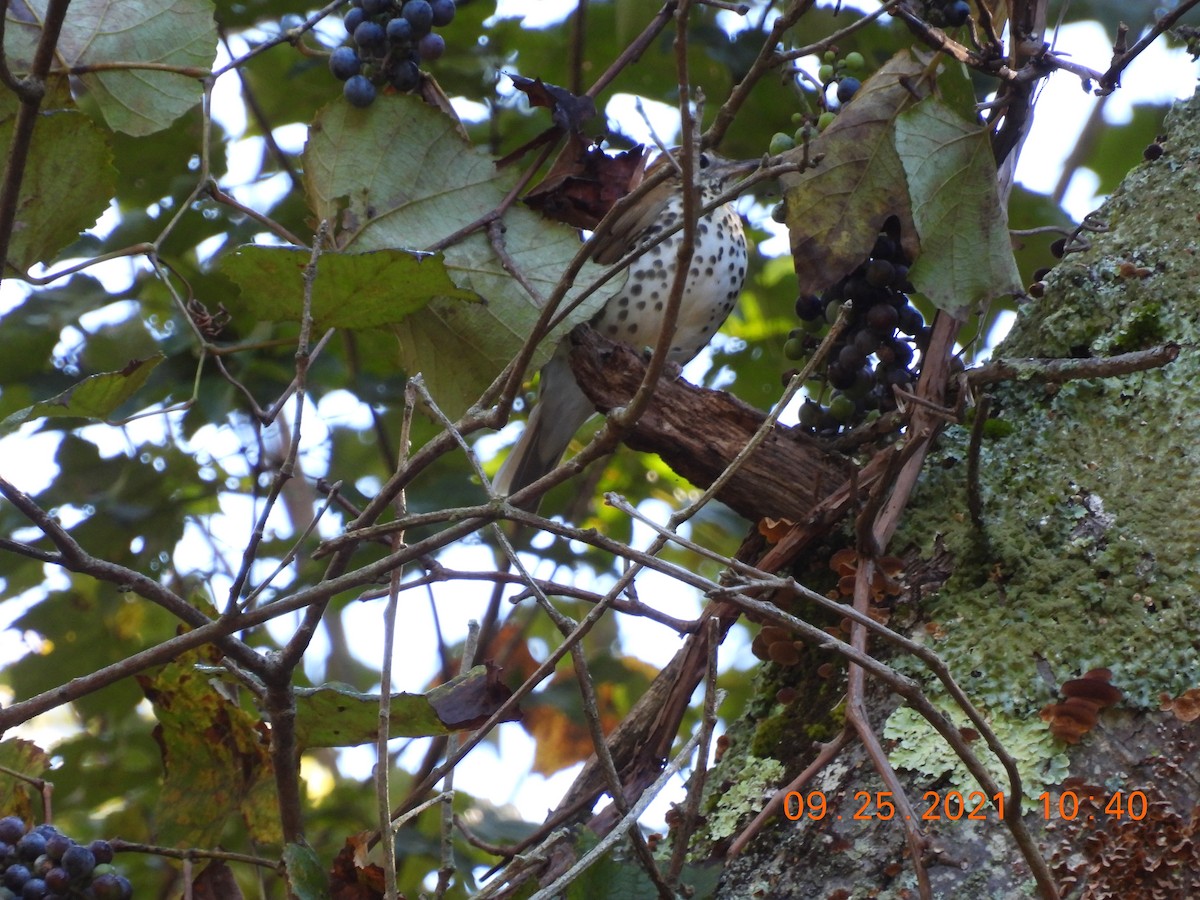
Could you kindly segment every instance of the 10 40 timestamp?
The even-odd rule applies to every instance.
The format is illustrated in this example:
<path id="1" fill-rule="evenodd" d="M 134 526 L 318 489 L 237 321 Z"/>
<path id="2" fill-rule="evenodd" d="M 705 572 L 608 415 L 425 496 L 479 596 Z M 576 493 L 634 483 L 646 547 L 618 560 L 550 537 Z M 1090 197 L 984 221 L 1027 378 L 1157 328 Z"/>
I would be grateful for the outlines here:
<path id="1" fill-rule="evenodd" d="M 1083 818 L 1091 820 L 1100 816 L 1113 819 L 1127 818 L 1139 822 L 1148 814 L 1148 801 L 1145 793 L 1139 790 L 1117 791 L 1108 796 L 1082 795 L 1072 790 L 1065 790 L 1056 795 L 1044 791 L 1038 798 L 1044 818 L 1071 821 Z M 929 790 L 922 795 L 922 809 L 914 809 L 915 817 L 921 821 L 937 822 L 950 821 L 986 821 L 992 815 L 1003 820 L 1006 800 L 1004 793 L 988 795 L 982 791 L 961 792 L 956 790 L 944 792 Z M 854 793 L 852 803 L 844 809 L 845 817 L 852 820 L 890 820 L 900 817 L 907 819 L 913 816 L 899 814 L 891 791 L 859 791 Z M 822 791 L 801 792 L 792 790 L 785 795 L 783 809 L 785 817 L 793 821 L 807 819 L 815 821 L 831 817 L 841 820 L 844 815 L 836 810 Z"/>

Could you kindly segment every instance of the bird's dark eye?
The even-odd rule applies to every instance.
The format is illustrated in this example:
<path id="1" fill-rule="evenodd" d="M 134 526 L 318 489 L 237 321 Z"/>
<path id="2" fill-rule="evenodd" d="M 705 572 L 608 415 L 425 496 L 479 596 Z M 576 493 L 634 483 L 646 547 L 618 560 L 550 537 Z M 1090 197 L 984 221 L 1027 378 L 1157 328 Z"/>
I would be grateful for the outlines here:
<path id="1" fill-rule="evenodd" d="M 710 157 L 704 153 L 699 154 L 699 164 L 702 169 L 707 168 L 710 164 Z"/>

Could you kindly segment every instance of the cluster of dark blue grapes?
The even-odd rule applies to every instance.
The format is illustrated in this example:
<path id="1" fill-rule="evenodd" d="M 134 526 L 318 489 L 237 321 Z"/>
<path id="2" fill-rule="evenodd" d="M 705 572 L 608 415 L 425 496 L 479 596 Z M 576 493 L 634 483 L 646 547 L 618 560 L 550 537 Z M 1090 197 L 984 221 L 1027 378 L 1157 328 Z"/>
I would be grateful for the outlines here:
<path id="1" fill-rule="evenodd" d="M 332 74 L 344 83 L 344 97 L 355 107 L 366 108 L 374 101 L 378 88 L 389 85 L 401 92 L 411 91 L 420 84 L 420 62 L 439 59 L 445 51 L 445 40 L 432 29 L 450 24 L 456 13 L 456 0 L 353 0 L 343 23 L 353 43 L 333 50 L 329 62 Z"/>
<path id="2" fill-rule="evenodd" d="M 78 844 L 49 825 L 39 825 L 27 830 L 23 820 L 15 816 L 0 817 L 0 900 L 130 900 L 133 895 L 132 884 L 112 867 L 113 851 L 107 841 L 94 841 L 87 845 Z"/>
<path id="3" fill-rule="evenodd" d="M 912 306 L 906 292 L 914 289 L 908 280 L 909 261 L 900 245 L 898 229 L 893 218 L 878 236 L 869 260 L 819 295 L 800 295 L 795 304 L 800 327 L 792 330 L 784 347 L 784 355 L 793 360 L 807 359 L 820 343 L 847 300 L 851 303 L 849 323 L 829 352 L 825 370 L 807 385 L 810 396 L 798 412 L 801 426 L 812 433 L 829 437 L 897 407 L 894 387 L 911 390 L 917 378 L 917 355 L 928 346 L 930 332 L 919 310 Z"/>

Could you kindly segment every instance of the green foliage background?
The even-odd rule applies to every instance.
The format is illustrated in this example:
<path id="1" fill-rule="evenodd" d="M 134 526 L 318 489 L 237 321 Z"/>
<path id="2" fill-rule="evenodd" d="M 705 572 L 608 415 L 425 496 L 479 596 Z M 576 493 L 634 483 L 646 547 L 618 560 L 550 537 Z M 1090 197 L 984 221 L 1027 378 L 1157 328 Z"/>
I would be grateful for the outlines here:
<path id="1" fill-rule="evenodd" d="M 456 137 L 420 167 L 411 158 L 435 139 L 425 130 L 394 127 L 416 101 L 386 96 L 365 114 L 347 109 L 321 55 L 341 38 L 336 20 L 292 43 L 273 39 L 313 12 L 289 0 L 156 0 L 116 26 L 103 19 L 115 5 L 75 0 L 61 51 L 64 64 L 148 60 L 207 69 L 222 45 L 242 60 L 219 80 L 239 84 L 247 125 L 240 135 L 224 131 L 230 110 L 208 117 L 198 77 L 144 70 L 85 74 L 71 86 L 59 77 L 37 128 L 24 198 L 28 227 L 19 232 L 9 260 L 32 277 L 26 295 L 0 318 L 0 429 L 30 439 L 3 444 L 0 475 L 20 479 L 22 446 L 37 447 L 53 476 L 33 494 L 93 556 L 147 573 L 204 609 L 225 605 L 231 574 L 280 454 L 280 431 L 258 424 L 247 394 L 264 410 L 286 391 L 294 376 L 301 251 L 266 248 L 268 229 L 208 187 L 215 185 L 306 242 L 313 237 L 317 169 L 294 142 L 295 128 L 322 121 L 324 138 L 346 116 L 383 139 L 363 169 L 384 165 L 367 201 L 429 173 L 455 181 L 470 167 L 491 193 L 463 181 L 484 210 L 511 184 L 516 172 L 491 173 L 487 155 L 508 153 L 546 129 L 546 117 L 503 89 L 502 73 L 516 73 L 579 89 L 615 60 L 656 10 L 640 0 L 591 0 L 581 70 L 571 67 L 569 21 L 533 31 L 484 0 L 465 0 L 447 35 L 448 52 L 431 70 L 447 94 L 486 104 L 487 117 L 467 123 L 472 149 Z M 341 327 L 307 375 L 312 404 L 347 394 L 362 415 L 327 422 L 323 451 L 306 455 L 300 515 L 272 521 L 254 570 L 260 578 L 283 560 L 319 499 L 315 481 L 342 481 L 345 500 L 360 509 L 394 468 L 406 377 L 397 346 L 429 350 L 427 379 L 454 414 L 462 410 L 520 345 L 523 322 L 504 341 L 478 347 L 489 363 L 465 378 L 476 357 L 450 354 L 440 334 L 456 331 L 462 309 L 485 316 L 496 286 L 450 284 L 456 253 L 421 261 L 384 247 L 417 249 L 418 236 L 387 229 L 380 218 L 347 250 L 374 250 L 368 258 L 334 255 L 322 262 L 321 283 L 333 288 L 318 324 Z M 56 822 L 73 837 L 196 842 L 278 856 L 278 830 L 256 784 L 235 784 L 213 769 L 235 766 L 229 756 L 201 756 L 202 697 L 172 721 L 146 711 L 143 687 L 128 679 L 76 701 L 39 726 L 60 731 L 51 748 Z M 155 645 L 175 634 L 177 621 L 137 596 L 0 547 L 3 597 L 27 604 L 10 627 L 28 636 L 30 652 L 6 667 L 2 682 L 12 698 L 28 698 Z M 765 408 L 778 397 L 795 291 L 789 260 L 756 255 L 747 289 L 701 380 Z M 711 114 L 746 71 L 763 40 L 767 4 L 758 0 L 733 38 L 724 31 L 730 18 L 703 7 L 693 12 L 691 74 Z M 721 150 L 730 157 L 757 157 L 814 99 L 784 79 L 768 77 L 753 92 Z M 373 825 L 372 793 L 361 773 L 342 773 L 329 792 L 312 801 L 307 838 L 326 867 L 347 836 Z M 1129 126 L 1101 129 L 1086 161 L 1109 190 L 1153 137 L 1165 109 L 1140 105 Z M 623 451 L 596 476 L 602 488 L 674 505 L 690 490 L 657 460 Z M 411 511 L 481 503 L 485 496 L 461 454 L 445 456 L 408 490 Z M 597 98 L 599 109 L 618 91 L 673 104 L 678 93 L 668 34 Z M 185 827 L 194 810 L 159 748 L 164 746 L 237 794 L 200 832 Z M 437 817 L 431 813 L 400 834 L 402 890 L 414 892 L 438 864 Z M 545 502 L 574 521 L 626 539 L 629 523 L 600 503 L 590 486 L 562 485 Z M 335 627 L 328 656 L 304 668 L 369 691 L 379 683 Z M 885 17 L 838 48 L 863 52 L 871 71 L 912 41 L 906 29 Z M 689 526 L 691 537 L 725 555 L 736 550 L 747 525 L 726 509 L 712 505 Z M 229 319 L 216 340 L 222 363 L 246 392 L 224 377 L 183 315 L 175 296 Z M 1017 189 L 1009 211 L 1013 228 L 1068 222 L 1053 199 Z M 594 550 L 557 542 L 537 552 L 560 565 L 612 579 L 615 561 Z M 177 867 L 155 856 L 125 855 L 119 861 L 149 896 L 176 882 Z M 460 795 L 457 806 L 477 810 L 476 835 L 507 841 L 524 826 L 482 802 Z M 259 601 L 321 578 L 324 563 L 301 554 Z M 130 261 L 124 273 L 100 278 L 89 269 L 42 282 L 41 272 L 110 254 Z M 6 40 L 10 66 L 19 71 L 40 31 L 11 14 Z M 825 7 L 804 19 L 803 43 L 819 40 L 859 14 Z M 229 149 L 256 139 L 259 156 L 246 184 L 228 184 Z M 1016 256 L 1023 281 L 1053 262 L 1044 239 L 1029 239 Z M 1074 2 L 1069 20 L 1129 18 L 1127 4 Z M 32 541 L 29 523 L 10 503 L 0 503 L 0 537 Z M 577 236 L 560 228 L 561 246 L 542 262 L 548 285 L 573 251 Z M 588 640 L 591 654 L 621 656 L 618 632 L 611 624 Z M 770 195 L 744 204 L 755 240 L 763 242 Z M 10 140 L 16 99 L 0 90 L 0 144 Z M 558 635 L 544 619 L 528 616 L 526 637 L 555 643 Z M 439 430 L 429 417 L 414 418 L 412 444 L 420 447 Z M 491 861 L 466 845 L 458 849 L 467 891 L 470 867 Z M 0 805 L 37 812 L 29 797 L 9 786 Z M 259 713 L 242 698 L 242 751 Z M 350 171 L 367 145 L 355 136 L 342 151 Z M 434 210 L 431 231 L 452 231 L 450 212 Z M 266 650 L 276 639 L 261 629 L 246 638 Z M 730 677 L 735 712 L 748 680 Z M 338 597 L 328 615 L 335 617 L 358 595 Z M 623 146 L 619 123 L 607 123 L 614 146 Z M 350 514 L 334 509 L 324 532 Z M 337 767 L 332 753 L 313 751 L 322 763 Z M 368 545 L 356 563 L 385 552 Z M 234 521 L 241 534 L 216 533 Z M 107 205 L 108 226 L 93 228 Z M 462 615 L 448 602 L 443 617 Z"/>

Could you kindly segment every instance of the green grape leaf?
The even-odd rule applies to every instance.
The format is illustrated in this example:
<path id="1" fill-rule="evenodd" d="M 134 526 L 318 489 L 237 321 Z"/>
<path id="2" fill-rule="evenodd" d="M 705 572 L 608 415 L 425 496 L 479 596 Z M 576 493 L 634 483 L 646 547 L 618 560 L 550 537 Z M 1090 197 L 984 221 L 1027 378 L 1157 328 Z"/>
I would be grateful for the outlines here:
<path id="1" fill-rule="evenodd" d="M 423 255 L 397 250 L 382 250 L 357 254 L 330 252 L 319 257 L 310 310 L 317 330 L 333 327 L 360 329 L 393 324 L 424 308 L 433 297 L 474 301 L 480 300 L 473 292 L 458 289 L 448 275 L 442 255 Z M 300 321 L 303 307 L 303 273 L 311 258 L 311 252 L 294 248 L 248 245 L 222 260 L 222 271 L 240 287 L 241 297 L 237 304 L 261 321 Z"/>
<path id="2" fill-rule="evenodd" d="M 8 256 L 9 262 L 23 272 L 38 262 L 50 262 L 58 252 L 76 241 L 80 233 L 94 225 L 116 191 L 116 176 L 108 135 L 86 116 L 74 109 L 64 107 L 73 105 L 69 97 L 58 92 L 47 97 L 36 123 L 22 183 Z M 0 97 L 0 144 L 7 148 L 11 143 L 19 104 L 14 94 L 5 90 Z"/>
<path id="3" fill-rule="evenodd" d="M 163 360 L 162 354 L 146 359 L 134 359 L 119 371 L 102 373 L 88 377 L 56 396 L 13 413 L 0 423 L 0 433 L 10 431 L 27 422 L 39 418 L 62 417 L 78 417 L 105 420 L 143 386 L 150 374 Z"/>
<path id="4" fill-rule="evenodd" d="M 315 217 L 338 225 L 337 247 L 356 252 L 385 249 L 424 250 L 500 207 L 517 178 L 511 169 L 497 170 L 491 158 L 465 141 L 455 120 L 410 95 L 382 96 L 366 111 L 339 100 L 323 109 L 312 127 L 304 156 L 304 183 Z M 577 231 L 545 220 L 518 204 L 506 209 L 499 228 L 477 230 L 444 248 L 445 269 L 458 289 L 484 297 L 486 304 L 465 304 L 455 297 L 435 296 L 426 308 L 395 326 L 402 368 L 411 374 L 421 372 L 436 401 L 452 416 L 466 409 L 503 369 L 529 336 L 545 301 L 581 247 Z M 576 324 L 590 318 L 622 279 L 615 279 L 575 308 L 542 344 L 532 363 L 538 366 L 548 358 L 555 342 Z M 601 270 L 589 264 L 578 275 L 564 303 L 577 299 Z"/>
<path id="5" fill-rule="evenodd" d="M 928 67 L 909 51 L 902 51 L 882 66 L 859 90 L 826 130 L 808 145 L 808 156 L 823 155 L 818 165 L 780 180 L 785 188 L 786 218 L 801 293 L 817 293 L 854 269 L 867 257 L 884 221 L 893 214 L 900 219 L 902 240 L 909 255 L 915 257 L 918 250 L 903 167 L 894 145 L 893 128 L 898 116 L 930 91 L 922 77 Z M 801 146 L 784 155 L 799 160 L 806 151 Z"/>
<path id="6" fill-rule="evenodd" d="M 289 891 L 301 900 L 325 900 L 329 895 L 329 880 L 319 859 L 314 851 L 306 845 L 289 843 L 285 847 L 282 855 Z"/>
<path id="7" fill-rule="evenodd" d="M 442 735 L 480 724 L 510 695 L 493 669 L 482 665 L 424 694 L 401 693 L 391 695 L 389 725 L 389 737 L 412 737 Z M 374 694 L 362 693 L 339 684 L 327 684 L 317 688 L 296 690 L 297 738 L 300 748 L 348 746 L 374 742 L 378 737 L 380 697 Z"/>
<path id="8" fill-rule="evenodd" d="M 217 40 L 211 0 L 140 0 L 136 3 L 107 0 L 75 0 L 70 5 L 56 49 L 56 56 L 67 67 L 86 67 L 74 75 L 82 89 L 79 94 L 95 104 L 111 129 L 136 136 L 154 133 L 166 127 L 202 99 L 202 84 L 196 72 L 177 71 L 187 69 L 207 71 L 215 59 Z M 48 0 L 21 0 L 8 4 L 5 46 L 10 68 L 19 73 L 27 72 L 41 36 Z M 135 64 L 151 64 L 168 68 L 137 68 Z M 102 70 L 87 71 L 86 66 L 105 65 Z"/>
<path id="9" fill-rule="evenodd" d="M 986 128 L 958 113 L 939 98 L 929 96 L 900 115 L 895 125 L 895 141 L 908 183 L 914 221 L 923 250 L 908 274 L 916 288 L 941 309 L 963 314 L 981 303 L 1018 291 L 1021 285 L 1009 235 L 1007 216 L 998 196 L 996 168 Z"/>

